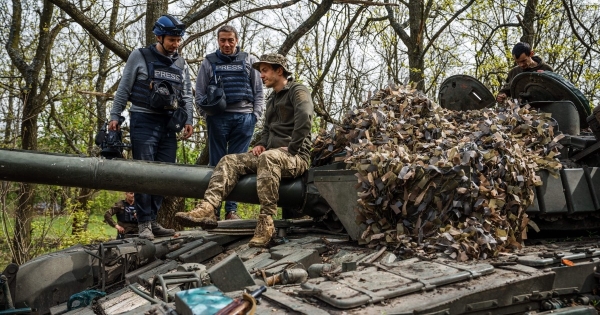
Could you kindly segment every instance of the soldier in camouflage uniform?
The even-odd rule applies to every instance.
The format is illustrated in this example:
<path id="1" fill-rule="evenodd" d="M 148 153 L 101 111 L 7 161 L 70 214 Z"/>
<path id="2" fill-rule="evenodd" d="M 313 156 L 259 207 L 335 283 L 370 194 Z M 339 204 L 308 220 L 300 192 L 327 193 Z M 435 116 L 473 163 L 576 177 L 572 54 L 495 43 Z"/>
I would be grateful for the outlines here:
<path id="1" fill-rule="evenodd" d="M 272 218 L 277 212 L 278 192 L 281 178 L 294 178 L 303 174 L 308 169 L 311 146 L 311 129 L 314 107 L 310 93 L 306 86 L 295 82 L 289 77 L 291 73 L 288 69 L 285 57 L 278 54 L 266 54 L 251 66 L 260 71 L 262 80 L 266 87 L 274 89 L 266 103 L 265 121 L 258 143 L 250 152 L 246 153 L 226 155 L 219 161 L 212 175 L 203 201 L 191 212 L 180 212 L 176 214 L 177 221 L 186 226 L 200 226 L 206 229 L 215 228 L 217 224 L 214 210 L 233 189 L 242 175 L 257 173 L 257 191 L 261 208 L 254 236 L 248 245 L 255 247 L 262 247 L 268 244 L 275 230 Z"/>
<path id="2" fill-rule="evenodd" d="M 134 200 L 134 192 L 125 192 L 125 199 L 115 203 L 115 205 L 105 212 L 104 217 L 105 222 L 116 229 L 118 233 L 117 235 L 117 239 L 124 239 L 126 234 L 138 234 L 138 223 L 135 215 Z M 117 224 L 111 217 L 116 214 L 117 220 Z"/>

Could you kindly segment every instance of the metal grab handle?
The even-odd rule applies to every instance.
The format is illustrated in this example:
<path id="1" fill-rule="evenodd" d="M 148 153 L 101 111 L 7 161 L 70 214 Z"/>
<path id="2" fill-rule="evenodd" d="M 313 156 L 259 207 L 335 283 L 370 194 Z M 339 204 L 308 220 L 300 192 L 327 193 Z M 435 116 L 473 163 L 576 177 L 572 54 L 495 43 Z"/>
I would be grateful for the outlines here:
<path id="1" fill-rule="evenodd" d="M 192 283 L 196 282 L 196 287 L 201 287 L 201 280 L 196 273 L 192 272 L 175 272 L 177 273 L 163 274 L 159 275 L 155 275 L 151 287 L 150 295 L 152 299 L 155 297 L 156 285 L 159 281 L 163 292 L 163 298 L 164 302 L 168 302 L 168 296 L 167 285 L 176 284 Z"/>

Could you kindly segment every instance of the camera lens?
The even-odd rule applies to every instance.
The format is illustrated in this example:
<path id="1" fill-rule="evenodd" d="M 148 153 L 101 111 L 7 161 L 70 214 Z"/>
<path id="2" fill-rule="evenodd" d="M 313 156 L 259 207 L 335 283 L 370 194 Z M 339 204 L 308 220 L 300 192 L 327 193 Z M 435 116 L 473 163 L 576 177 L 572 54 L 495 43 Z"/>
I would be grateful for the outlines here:
<path id="1" fill-rule="evenodd" d="M 170 94 L 168 88 L 164 87 L 165 86 L 160 86 L 159 88 L 158 86 L 157 92 L 162 95 L 168 95 Z"/>

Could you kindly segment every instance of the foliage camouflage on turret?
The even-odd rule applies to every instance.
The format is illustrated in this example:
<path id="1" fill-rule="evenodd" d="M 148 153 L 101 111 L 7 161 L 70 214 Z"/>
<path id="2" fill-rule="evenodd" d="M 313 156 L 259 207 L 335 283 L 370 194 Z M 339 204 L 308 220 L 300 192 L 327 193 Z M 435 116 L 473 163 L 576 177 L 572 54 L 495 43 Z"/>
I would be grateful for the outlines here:
<path id="1" fill-rule="evenodd" d="M 535 227 L 524 212 L 534 201 L 534 186 L 543 184 L 535 172 L 544 169 L 556 177 L 562 166 L 558 159 L 561 135 L 554 134 L 555 124 L 547 113 L 540 113 L 526 106 L 521 108 L 509 102 L 508 107 L 468 111 L 453 111 L 441 108 L 421 93 L 408 87 L 382 89 L 371 99 L 345 115 L 341 126 L 336 126 L 329 132 L 323 132 L 316 138 L 312 165 L 324 164 L 333 160 L 336 153 L 346 152 L 345 156 L 334 159 L 348 163 L 350 168 L 356 170 L 358 207 L 356 221 L 365 227 L 360 243 L 373 247 L 384 245 L 395 248 L 397 253 L 407 256 L 416 255 L 427 256 L 442 251 L 460 261 L 486 258 L 521 247 L 528 225 Z"/>

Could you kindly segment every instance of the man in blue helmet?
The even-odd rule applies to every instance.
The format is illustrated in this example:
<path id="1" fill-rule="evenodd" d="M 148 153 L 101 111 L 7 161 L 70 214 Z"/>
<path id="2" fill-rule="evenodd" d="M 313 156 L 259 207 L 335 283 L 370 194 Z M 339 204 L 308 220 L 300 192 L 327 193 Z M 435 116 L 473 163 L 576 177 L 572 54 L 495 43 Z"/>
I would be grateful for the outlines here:
<path id="1" fill-rule="evenodd" d="M 218 29 L 217 33 L 219 49 L 214 53 L 208 54 L 201 64 L 196 81 L 196 93 L 195 100 L 201 113 L 205 117 L 208 134 L 209 156 L 209 165 L 214 166 L 227 154 L 246 153 L 248 149 L 254 130 L 255 124 L 262 114 L 264 105 L 263 87 L 259 72 L 252 68 L 252 64 L 259 60 L 255 57 L 239 49 L 238 45 L 238 32 L 234 27 L 226 25 Z M 215 105 L 210 103 L 211 94 L 207 92 L 217 86 L 221 92 L 224 92 L 226 105 L 218 111 L 214 110 Z M 240 219 L 236 213 L 237 203 L 228 200 L 225 204 L 225 219 Z M 220 215 L 221 205 L 214 210 L 218 218 Z"/>
<path id="2" fill-rule="evenodd" d="M 193 99 L 188 65 L 177 51 L 185 31 L 185 25 L 171 15 L 163 15 L 156 22 L 153 29 L 157 43 L 134 51 L 129 56 L 116 94 L 110 114 L 109 130 L 118 130 L 118 118 L 126 106 L 127 101 L 131 101 L 130 114 L 130 135 L 134 160 L 158 161 L 174 163 L 176 159 L 177 139 L 177 132 L 183 130 L 182 139 L 188 139 L 194 131 L 192 125 Z M 162 203 L 163 196 L 138 193 L 136 191 L 134 199 L 140 237 L 152 240 L 156 236 L 169 236 L 174 234 L 174 230 L 164 228 L 156 222 L 157 213 Z"/>

